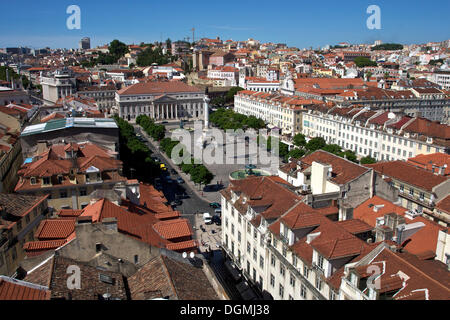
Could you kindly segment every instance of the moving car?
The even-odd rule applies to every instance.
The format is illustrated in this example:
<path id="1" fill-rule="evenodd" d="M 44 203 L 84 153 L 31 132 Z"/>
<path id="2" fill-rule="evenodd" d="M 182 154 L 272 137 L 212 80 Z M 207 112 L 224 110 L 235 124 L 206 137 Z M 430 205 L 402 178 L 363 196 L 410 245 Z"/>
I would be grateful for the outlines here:
<path id="1" fill-rule="evenodd" d="M 208 205 L 211 207 L 217 209 L 217 208 L 221 208 L 221 205 L 220 204 L 216 202 L 213 202 Z"/>
<path id="2" fill-rule="evenodd" d="M 182 201 L 178 199 L 177 199 L 173 201 L 172 202 L 173 207 L 174 206 L 178 206 L 182 204 Z"/>

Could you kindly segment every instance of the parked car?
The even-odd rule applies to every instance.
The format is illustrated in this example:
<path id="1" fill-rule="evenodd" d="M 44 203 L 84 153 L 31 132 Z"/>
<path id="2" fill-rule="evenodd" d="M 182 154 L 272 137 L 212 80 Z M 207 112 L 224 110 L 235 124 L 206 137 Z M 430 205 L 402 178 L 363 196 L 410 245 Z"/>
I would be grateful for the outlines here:
<path id="1" fill-rule="evenodd" d="M 221 209 L 219 208 L 214 210 L 215 214 L 215 215 L 220 216 L 221 216 Z"/>
<path id="2" fill-rule="evenodd" d="M 211 202 L 213 203 L 209 203 L 209 206 L 216 209 L 219 208 L 221 208 L 221 205 L 220 204 L 216 202 Z"/>
<path id="3" fill-rule="evenodd" d="M 218 226 L 222 225 L 221 224 L 221 218 L 218 216 L 213 216 L 212 221 L 214 223 Z"/>
<path id="4" fill-rule="evenodd" d="M 176 179 L 177 183 L 182 184 L 184 183 L 184 180 L 180 177 L 179 177 Z"/>
<path id="5" fill-rule="evenodd" d="M 210 213 L 206 212 L 204 213 L 203 214 L 203 220 L 205 224 L 212 224 L 212 217 Z"/>
<path id="6" fill-rule="evenodd" d="M 170 169 L 170 173 L 175 175 L 176 174 L 177 174 L 176 170 L 172 169 Z"/>

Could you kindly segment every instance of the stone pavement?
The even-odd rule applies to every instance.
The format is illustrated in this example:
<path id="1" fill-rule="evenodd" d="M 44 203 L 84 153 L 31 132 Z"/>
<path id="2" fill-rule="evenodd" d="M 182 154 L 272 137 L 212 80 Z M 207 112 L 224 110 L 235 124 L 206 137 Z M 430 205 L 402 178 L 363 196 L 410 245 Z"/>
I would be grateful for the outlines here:
<path id="1" fill-rule="evenodd" d="M 221 227 L 214 224 L 206 225 L 203 221 L 203 213 L 199 213 L 195 215 L 195 225 L 193 226 L 196 237 L 200 244 L 199 248 L 200 252 L 206 252 L 208 249 L 212 251 L 214 250 L 218 250 L 221 243 Z M 202 231 L 200 227 L 202 225 L 205 230 L 206 231 Z"/>

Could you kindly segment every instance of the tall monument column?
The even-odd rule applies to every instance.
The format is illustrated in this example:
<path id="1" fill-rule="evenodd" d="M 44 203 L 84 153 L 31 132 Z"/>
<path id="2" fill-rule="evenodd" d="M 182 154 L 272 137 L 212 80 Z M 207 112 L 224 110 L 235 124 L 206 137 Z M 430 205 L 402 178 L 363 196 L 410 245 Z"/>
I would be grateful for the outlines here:
<path id="1" fill-rule="evenodd" d="M 204 129 L 209 129 L 209 103 L 210 99 L 205 94 L 204 101 Z"/>

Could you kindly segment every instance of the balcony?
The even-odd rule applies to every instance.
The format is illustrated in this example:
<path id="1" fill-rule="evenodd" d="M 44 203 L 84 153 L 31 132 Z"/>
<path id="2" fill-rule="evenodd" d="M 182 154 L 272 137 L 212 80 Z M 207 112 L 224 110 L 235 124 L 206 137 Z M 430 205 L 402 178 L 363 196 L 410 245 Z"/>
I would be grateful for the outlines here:
<path id="1" fill-rule="evenodd" d="M 347 279 L 344 276 L 341 286 L 341 290 L 347 294 L 351 296 L 352 299 L 357 300 L 371 300 L 369 297 L 362 292 Z"/>

